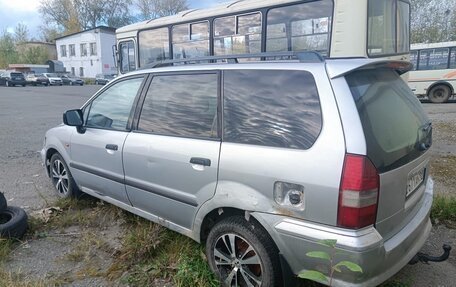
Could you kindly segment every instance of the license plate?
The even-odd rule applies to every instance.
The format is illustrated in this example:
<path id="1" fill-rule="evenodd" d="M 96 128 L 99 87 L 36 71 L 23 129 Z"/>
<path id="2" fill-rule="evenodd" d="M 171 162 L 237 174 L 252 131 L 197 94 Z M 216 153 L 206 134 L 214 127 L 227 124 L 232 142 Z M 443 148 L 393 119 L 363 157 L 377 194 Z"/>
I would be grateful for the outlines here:
<path id="1" fill-rule="evenodd" d="M 419 170 L 411 173 L 408 178 L 407 185 L 407 190 L 406 197 L 408 197 L 416 190 L 417 190 L 420 185 L 424 182 L 426 168 L 423 168 Z"/>

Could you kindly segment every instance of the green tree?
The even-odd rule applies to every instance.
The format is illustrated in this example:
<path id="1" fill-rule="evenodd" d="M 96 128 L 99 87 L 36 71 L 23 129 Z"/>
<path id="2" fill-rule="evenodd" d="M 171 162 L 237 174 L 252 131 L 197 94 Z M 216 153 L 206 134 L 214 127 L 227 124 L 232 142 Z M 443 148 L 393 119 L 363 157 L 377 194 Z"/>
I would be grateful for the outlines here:
<path id="1" fill-rule="evenodd" d="M 14 38 L 11 34 L 4 30 L 0 38 L 0 68 L 4 68 L 8 67 L 8 65 L 13 63 L 17 63 L 18 58 L 18 54 L 16 50 Z"/>
<path id="2" fill-rule="evenodd" d="M 411 35 L 412 43 L 427 43 L 451 41 L 456 41 L 456 1 L 452 0 L 412 0 Z"/>
<path id="3" fill-rule="evenodd" d="M 30 47 L 25 49 L 19 53 L 19 59 L 20 63 L 25 64 L 44 64 L 50 57 L 49 53 L 47 49 L 43 47 Z"/>

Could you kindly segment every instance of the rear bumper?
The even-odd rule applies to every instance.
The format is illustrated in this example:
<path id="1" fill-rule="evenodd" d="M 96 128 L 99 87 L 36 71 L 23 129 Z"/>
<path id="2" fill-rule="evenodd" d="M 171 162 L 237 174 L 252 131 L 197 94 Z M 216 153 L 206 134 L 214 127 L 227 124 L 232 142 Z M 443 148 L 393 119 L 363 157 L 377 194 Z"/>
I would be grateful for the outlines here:
<path id="1" fill-rule="evenodd" d="M 328 264 L 323 260 L 306 257 L 306 253 L 313 251 L 324 251 L 326 247 L 318 244 L 318 240 L 331 239 L 337 239 L 337 251 L 335 258 L 335 262 L 346 260 L 359 264 L 363 268 L 363 273 L 354 273 L 344 269 L 342 273 L 335 273 L 333 280 L 333 286 L 375 286 L 385 281 L 403 268 L 423 246 L 429 235 L 432 226 L 429 218 L 433 196 L 433 181 L 429 178 L 419 211 L 405 227 L 388 240 L 384 240 L 374 227 L 367 228 L 355 231 L 320 225 L 273 214 L 255 213 L 254 215 L 268 230 L 291 269 L 295 275 L 307 270 L 318 270 L 327 272 Z"/>

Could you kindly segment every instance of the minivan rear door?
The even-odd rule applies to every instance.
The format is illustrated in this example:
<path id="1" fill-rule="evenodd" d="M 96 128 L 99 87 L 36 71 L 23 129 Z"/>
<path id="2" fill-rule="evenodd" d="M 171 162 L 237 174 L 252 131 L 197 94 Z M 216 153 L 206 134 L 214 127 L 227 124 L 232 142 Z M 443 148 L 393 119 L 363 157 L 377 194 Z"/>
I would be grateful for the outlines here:
<path id="1" fill-rule="evenodd" d="M 429 151 L 432 141 L 432 126 L 420 103 L 407 85 L 394 70 L 387 68 L 380 68 L 374 69 L 365 69 L 352 72 L 345 76 L 355 102 L 364 133 L 368 157 L 376 167 L 379 174 L 380 184 L 376 224 L 376 228 L 385 239 L 389 238 L 409 222 L 419 209 L 419 202 L 423 197 L 429 172 Z"/>

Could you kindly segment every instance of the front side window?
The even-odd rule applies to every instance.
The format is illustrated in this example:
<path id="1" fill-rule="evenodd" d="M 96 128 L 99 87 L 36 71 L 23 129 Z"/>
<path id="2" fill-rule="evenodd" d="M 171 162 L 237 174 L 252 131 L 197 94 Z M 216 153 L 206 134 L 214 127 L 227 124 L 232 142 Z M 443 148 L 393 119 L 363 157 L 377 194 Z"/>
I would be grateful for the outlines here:
<path id="1" fill-rule="evenodd" d="M 87 117 L 86 126 L 95 128 L 110 129 L 123 131 L 127 130 L 129 118 L 133 108 L 133 104 L 144 78 L 137 78 L 129 79 L 118 82 L 110 87 L 92 101 L 90 110 Z"/>
<path id="2" fill-rule="evenodd" d="M 83 43 L 84 44 L 80 44 L 80 55 L 83 56 L 87 56 L 87 44 Z"/>
<path id="3" fill-rule="evenodd" d="M 322 125 L 322 120 L 319 97 L 314 77 L 309 72 L 303 71 L 251 70 L 224 71 L 224 140 L 230 142 L 255 145 L 299 149 L 308 149 L 314 144 L 320 132 Z"/>
<path id="4" fill-rule="evenodd" d="M 397 53 L 403 54 L 410 52 L 410 5 L 408 2 L 400 0 L 387 0 L 383 1 L 373 0 L 369 0 L 368 5 L 368 52 L 369 56 L 374 56 L 389 55 Z"/>
<path id="5" fill-rule="evenodd" d="M 410 61 L 413 65 L 413 70 L 417 70 L 418 64 L 418 51 L 411 51 L 410 56 Z"/>
<path id="6" fill-rule="evenodd" d="M 169 48 L 169 35 L 168 28 L 159 28 L 161 29 L 148 30 L 139 32 L 139 48 L 140 66 L 143 67 L 147 65 L 157 61 L 161 61 L 170 59 Z"/>
<path id="7" fill-rule="evenodd" d="M 132 41 L 128 41 L 126 42 L 122 42 L 119 44 L 120 48 L 120 69 L 121 73 L 125 73 L 136 70 L 135 52 L 134 47 L 134 42 Z"/>
<path id="8" fill-rule="evenodd" d="M 209 22 L 202 22 L 200 23 L 186 24 L 174 26 L 172 30 L 173 52 L 173 59 L 191 58 L 209 56 Z"/>
<path id="9" fill-rule="evenodd" d="M 66 45 L 61 45 L 60 47 L 61 57 L 65 57 L 67 56 Z"/>
<path id="10" fill-rule="evenodd" d="M 220 18 L 214 20 L 214 54 L 217 55 L 242 54 L 259 53 L 261 50 L 261 13 L 258 13 Z"/>
<path id="11" fill-rule="evenodd" d="M 432 49 L 420 50 L 419 57 L 419 63 L 418 70 L 430 70 L 447 69 L 448 65 L 449 52 L 449 48 L 438 48 L 436 49 Z"/>
<path id="12" fill-rule="evenodd" d="M 218 99 L 218 75 L 214 73 L 210 74 L 172 75 L 154 76 L 145 99 L 139 122 L 138 129 L 141 131 L 164 135 L 205 138 L 214 138 L 218 137 L 217 113 Z"/>
<path id="13" fill-rule="evenodd" d="M 328 55 L 329 49 L 329 44 L 333 7 L 333 2 L 329 0 L 325 0 L 293 5 L 272 9 L 268 12 L 267 19 L 267 31 L 266 50 L 270 52 L 287 51 L 304 51 L 309 50 L 318 51 L 324 55 Z"/>

